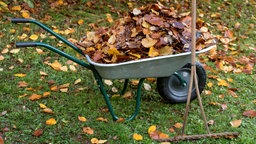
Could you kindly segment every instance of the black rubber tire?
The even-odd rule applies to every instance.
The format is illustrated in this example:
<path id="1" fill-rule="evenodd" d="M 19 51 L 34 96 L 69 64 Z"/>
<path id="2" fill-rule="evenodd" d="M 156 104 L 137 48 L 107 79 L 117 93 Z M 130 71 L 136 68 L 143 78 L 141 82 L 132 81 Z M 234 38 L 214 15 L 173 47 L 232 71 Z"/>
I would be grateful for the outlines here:
<path id="1" fill-rule="evenodd" d="M 159 93 L 161 97 L 169 103 L 173 104 L 178 103 L 186 103 L 188 94 L 189 85 L 190 81 L 191 69 L 191 65 L 192 64 L 188 63 L 176 72 L 186 81 L 187 85 L 185 86 L 183 86 L 181 81 L 173 74 L 171 76 L 167 77 L 165 77 L 157 78 L 157 88 Z M 206 79 L 207 79 L 205 70 L 199 62 L 196 62 L 196 69 L 198 84 L 200 94 L 203 90 L 206 84 Z M 194 87 L 193 85 L 191 97 L 191 101 L 195 99 L 197 97 L 195 85 Z"/>

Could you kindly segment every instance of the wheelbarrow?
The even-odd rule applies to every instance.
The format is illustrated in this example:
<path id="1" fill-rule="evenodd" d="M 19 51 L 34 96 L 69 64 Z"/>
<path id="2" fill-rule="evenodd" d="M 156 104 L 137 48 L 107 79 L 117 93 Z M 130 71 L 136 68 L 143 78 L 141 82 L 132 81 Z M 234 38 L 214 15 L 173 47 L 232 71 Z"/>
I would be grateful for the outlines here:
<path id="1" fill-rule="evenodd" d="M 86 57 L 88 63 L 84 62 L 79 59 L 68 54 L 52 46 L 45 43 L 39 42 L 17 42 L 15 47 L 36 47 L 38 46 L 46 48 L 92 71 L 96 81 L 103 96 L 113 120 L 118 120 L 119 118 L 115 113 L 110 101 L 111 96 L 107 93 L 103 83 L 103 79 L 125 79 L 125 80 L 121 94 L 124 94 L 126 89 L 128 85 L 129 79 L 135 78 L 139 79 L 139 82 L 137 88 L 135 109 L 133 114 L 129 117 L 124 120 L 132 120 L 136 117 L 139 112 L 141 97 L 141 93 L 143 82 L 146 78 L 152 77 L 157 78 L 157 89 L 161 97 L 169 103 L 175 104 L 176 103 L 183 103 L 187 101 L 188 89 L 190 81 L 190 73 L 191 69 L 190 58 L 191 52 L 186 52 L 174 55 L 160 56 L 152 58 L 148 58 L 137 60 L 131 61 L 112 64 L 105 64 L 97 63 L 92 61 L 89 56 L 84 54 L 83 51 L 67 40 L 43 24 L 38 21 L 31 19 L 14 18 L 10 20 L 14 23 L 32 23 L 37 25 L 51 34 L 72 48 L 80 54 Z M 202 92 L 206 84 L 206 73 L 204 69 L 201 64 L 197 61 L 196 66 L 198 85 L 200 93 Z M 215 46 L 210 46 L 202 50 L 196 52 L 197 54 L 207 52 Z M 194 86 L 191 95 L 191 100 L 196 99 L 196 91 Z"/>

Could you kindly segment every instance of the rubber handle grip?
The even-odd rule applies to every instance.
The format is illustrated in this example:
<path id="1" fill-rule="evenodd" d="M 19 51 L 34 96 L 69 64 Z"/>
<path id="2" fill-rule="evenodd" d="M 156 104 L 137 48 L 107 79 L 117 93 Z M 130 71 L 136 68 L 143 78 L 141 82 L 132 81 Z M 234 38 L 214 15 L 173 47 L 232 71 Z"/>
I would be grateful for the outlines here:
<path id="1" fill-rule="evenodd" d="M 22 47 L 33 47 L 37 46 L 37 42 L 20 42 L 16 43 L 16 46 L 17 48 Z"/>
<path id="2" fill-rule="evenodd" d="M 17 18 L 12 18 L 11 21 L 13 23 L 28 23 L 32 20 L 31 19 Z"/>

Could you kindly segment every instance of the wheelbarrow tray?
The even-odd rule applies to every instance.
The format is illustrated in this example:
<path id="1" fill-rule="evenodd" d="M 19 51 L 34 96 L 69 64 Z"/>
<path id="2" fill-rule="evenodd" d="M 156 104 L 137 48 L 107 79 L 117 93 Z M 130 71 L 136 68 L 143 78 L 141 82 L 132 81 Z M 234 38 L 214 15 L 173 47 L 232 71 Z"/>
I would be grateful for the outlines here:
<path id="1" fill-rule="evenodd" d="M 183 52 L 185 53 L 181 53 L 172 55 L 161 56 L 136 60 L 118 63 L 108 64 L 97 63 L 92 61 L 88 55 L 86 55 L 86 57 L 89 63 L 95 67 L 95 68 L 101 76 L 102 78 L 109 79 L 123 79 L 138 78 L 159 77 L 167 77 L 173 74 L 174 72 L 182 67 L 191 61 L 191 52 Z M 213 45 L 201 50 L 196 52 L 196 54 L 198 54 L 203 53 L 208 51 L 214 47 L 216 47 L 217 46 Z"/>

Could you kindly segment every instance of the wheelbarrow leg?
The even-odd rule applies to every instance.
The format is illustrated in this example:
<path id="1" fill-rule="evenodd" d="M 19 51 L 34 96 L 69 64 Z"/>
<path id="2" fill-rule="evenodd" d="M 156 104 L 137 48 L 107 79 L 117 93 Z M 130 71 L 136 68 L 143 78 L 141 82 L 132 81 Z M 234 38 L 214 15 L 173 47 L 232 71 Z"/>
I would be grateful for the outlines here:
<path id="1" fill-rule="evenodd" d="M 96 72 L 98 71 L 94 71 L 95 78 L 102 94 L 106 103 L 110 113 L 114 121 L 118 120 L 119 118 L 115 113 L 113 108 L 110 102 L 110 98 L 105 89 L 103 84 L 101 76 Z M 136 103 L 134 113 L 129 117 L 124 120 L 128 121 L 133 120 L 137 115 L 139 112 L 141 96 L 141 91 L 144 79 L 143 77 L 142 79 L 140 79 L 137 90 L 136 99 Z M 128 83 L 128 79 L 127 78 L 124 85 L 124 89 L 123 92 L 126 88 Z"/>
<path id="2" fill-rule="evenodd" d="M 128 85 L 129 79 L 125 79 L 124 85 L 122 90 L 120 94 L 123 95 L 124 94 L 126 90 Z"/>

